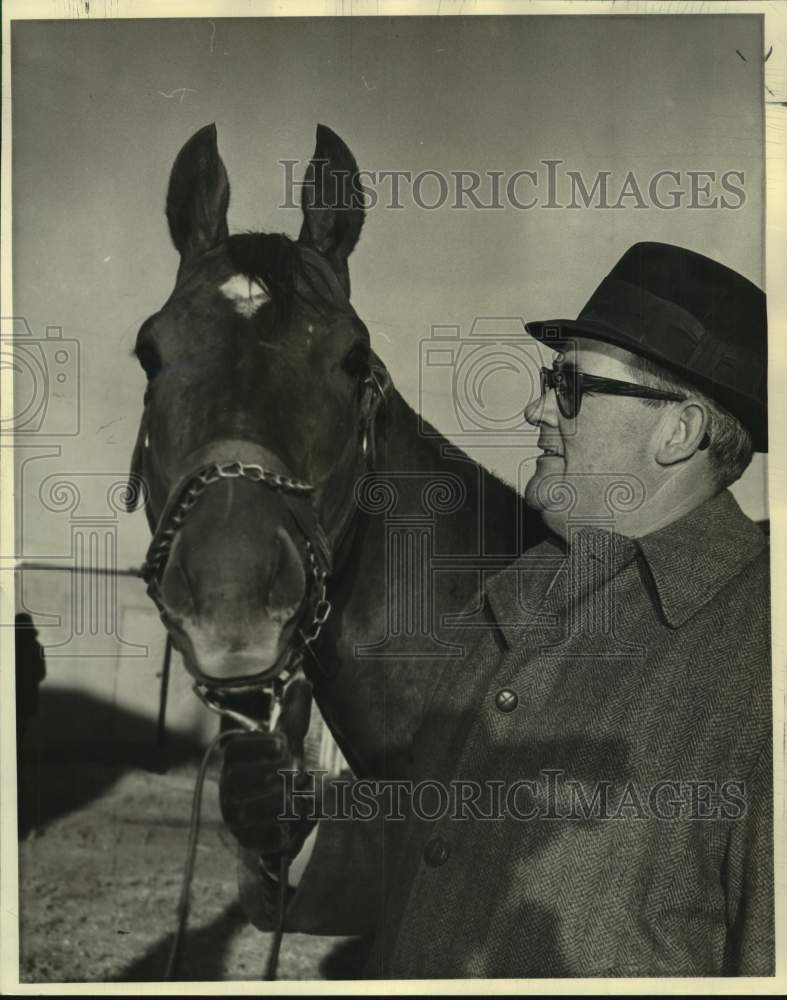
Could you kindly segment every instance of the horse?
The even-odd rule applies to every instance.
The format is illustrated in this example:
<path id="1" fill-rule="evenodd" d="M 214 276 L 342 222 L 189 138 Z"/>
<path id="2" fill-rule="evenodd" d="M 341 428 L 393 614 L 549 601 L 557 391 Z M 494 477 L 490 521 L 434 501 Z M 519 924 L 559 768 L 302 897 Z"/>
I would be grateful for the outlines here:
<path id="1" fill-rule="evenodd" d="M 171 297 L 140 327 L 133 352 L 148 377 L 142 415 L 131 464 L 131 510 L 143 492 L 152 541 L 144 567 L 150 593 L 189 673 L 208 691 L 220 692 L 224 710 L 262 713 L 283 681 L 300 666 L 312 685 L 318 707 L 351 768 L 359 776 L 395 776 L 431 686 L 463 647 L 446 639 L 448 627 L 486 628 L 485 579 L 543 538 L 546 530 L 518 493 L 427 424 L 397 391 L 350 299 L 349 258 L 358 242 L 365 219 L 364 196 L 354 156 L 339 136 L 321 124 L 302 190 L 302 227 L 297 241 L 281 233 L 228 233 L 229 180 L 219 153 L 215 124 L 195 132 L 174 160 L 166 200 L 166 221 L 180 260 Z"/>

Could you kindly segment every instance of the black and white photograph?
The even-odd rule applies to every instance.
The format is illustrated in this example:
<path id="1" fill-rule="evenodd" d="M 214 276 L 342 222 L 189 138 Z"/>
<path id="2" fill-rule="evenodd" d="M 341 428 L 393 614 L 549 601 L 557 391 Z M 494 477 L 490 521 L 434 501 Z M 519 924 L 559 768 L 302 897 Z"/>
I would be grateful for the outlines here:
<path id="1" fill-rule="evenodd" d="M 129 0 L 13 0 L 3 7 L 0 612 L 2 739 L 2 993 L 209 992 L 360 992 L 784 993 L 785 979 L 785 627 L 776 611 L 785 599 L 787 160 L 787 6 L 765 2 L 292 2 L 133 3 Z"/>

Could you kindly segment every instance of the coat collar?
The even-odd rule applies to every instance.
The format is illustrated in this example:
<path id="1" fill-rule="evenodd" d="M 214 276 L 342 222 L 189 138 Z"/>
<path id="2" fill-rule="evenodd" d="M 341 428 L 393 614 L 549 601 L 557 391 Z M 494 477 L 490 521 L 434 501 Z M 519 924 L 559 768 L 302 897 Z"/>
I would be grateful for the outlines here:
<path id="1" fill-rule="evenodd" d="M 644 566 L 653 585 L 650 590 L 666 623 L 674 629 L 684 623 L 765 548 L 767 541 L 760 529 L 743 513 L 730 492 L 724 490 L 675 522 L 639 539 L 627 538 L 613 532 L 590 529 L 579 531 L 567 553 L 560 539 L 551 537 L 527 552 L 489 580 L 485 589 L 488 604 L 509 646 L 514 646 L 521 638 L 520 630 L 550 623 L 544 616 L 542 607 L 547 597 L 566 584 L 571 563 L 575 566 L 575 579 L 582 580 L 590 561 L 596 564 L 593 576 L 599 584 L 598 568 L 608 579 L 637 557 Z"/>
<path id="2" fill-rule="evenodd" d="M 672 627 L 678 627 L 688 620 L 766 547 L 767 539 L 757 525 L 744 514 L 730 492 L 724 490 L 676 522 L 638 540 L 638 546 L 651 575 L 665 621 Z"/>

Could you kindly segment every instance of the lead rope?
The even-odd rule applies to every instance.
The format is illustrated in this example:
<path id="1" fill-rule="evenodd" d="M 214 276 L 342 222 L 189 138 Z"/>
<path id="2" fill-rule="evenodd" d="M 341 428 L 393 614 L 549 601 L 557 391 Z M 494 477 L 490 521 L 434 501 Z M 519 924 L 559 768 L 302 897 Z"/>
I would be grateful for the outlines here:
<path id="1" fill-rule="evenodd" d="M 219 732 L 210 742 L 204 753 L 196 779 L 192 801 L 188 843 L 177 911 L 177 925 L 169 955 L 164 980 L 170 982 L 177 981 L 189 916 L 192 886 L 201 820 L 203 791 L 209 763 L 215 749 L 226 738 L 246 734 L 249 728 L 236 728 Z M 284 932 L 289 869 L 289 859 L 283 853 L 280 862 L 276 927 L 266 962 L 263 977 L 265 981 L 276 981 L 278 960 Z"/>
<path id="2" fill-rule="evenodd" d="M 284 933 L 287 902 L 287 894 L 289 879 L 289 858 L 283 852 L 280 856 L 278 879 L 279 877 L 276 925 L 272 942 L 269 950 L 263 977 L 265 981 L 275 981 L 277 977 L 278 962 L 280 949 Z"/>
<path id="3" fill-rule="evenodd" d="M 193 791 L 188 844 L 179 900 L 177 908 L 177 926 L 167 965 L 165 976 L 165 981 L 176 981 L 179 969 L 183 940 L 185 936 L 190 908 L 191 888 L 193 878 L 197 845 L 201 820 L 201 810 L 204 785 L 208 765 L 214 750 L 226 736 L 243 734 L 244 730 L 239 728 L 218 733 L 210 742 L 203 755 Z"/>

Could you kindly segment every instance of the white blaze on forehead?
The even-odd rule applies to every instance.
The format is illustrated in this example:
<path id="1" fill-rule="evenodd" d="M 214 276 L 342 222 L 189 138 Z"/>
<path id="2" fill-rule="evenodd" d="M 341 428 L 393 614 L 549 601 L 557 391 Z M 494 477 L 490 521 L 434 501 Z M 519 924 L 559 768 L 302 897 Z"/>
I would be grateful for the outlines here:
<path id="1" fill-rule="evenodd" d="M 230 301 L 237 312 L 246 318 L 251 318 L 259 308 L 270 300 L 270 295 L 267 289 L 261 281 L 242 274 L 236 274 L 230 278 L 220 287 L 220 291 Z"/>

